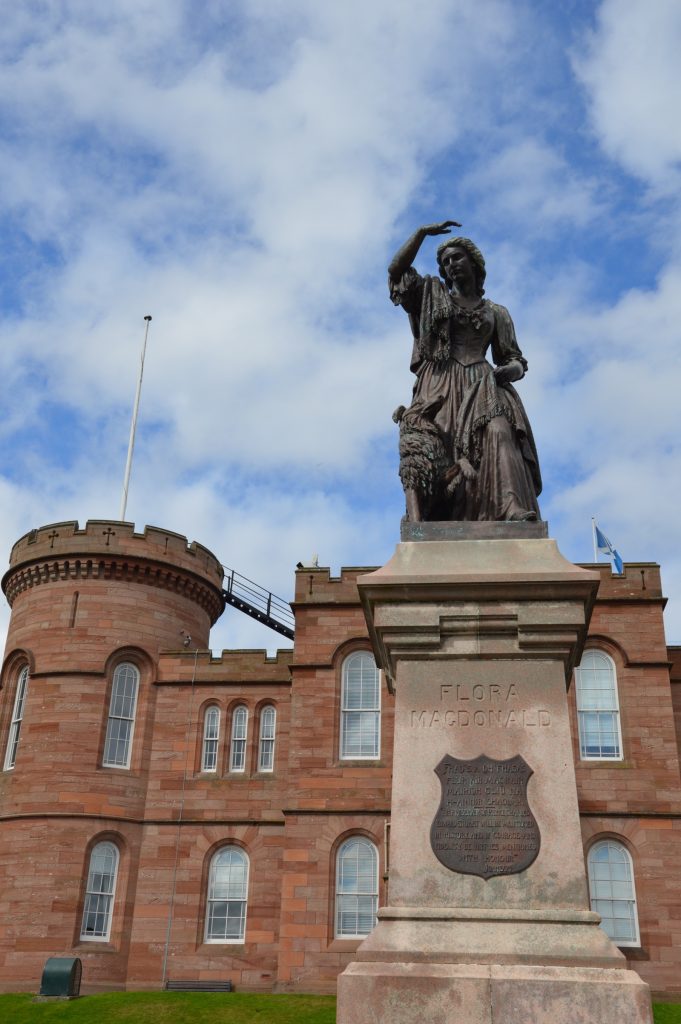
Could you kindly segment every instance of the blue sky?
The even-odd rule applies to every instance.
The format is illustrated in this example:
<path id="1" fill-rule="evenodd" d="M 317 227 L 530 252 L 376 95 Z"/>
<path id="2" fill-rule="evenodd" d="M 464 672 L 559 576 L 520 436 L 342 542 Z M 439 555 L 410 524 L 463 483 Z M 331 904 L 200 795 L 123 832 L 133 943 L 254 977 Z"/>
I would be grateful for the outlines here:
<path id="1" fill-rule="evenodd" d="M 676 0 L 580 2 L 346 0 L 342 5 L 306 0 L 215 0 L 197 5 L 174 0 L 120 0 L 109 6 L 76 0 L 29 0 L 6 9 L 0 46 L 1 370 L 6 392 L 0 434 L 0 530 L 6 547 L 32 527 L 56 521 L 117 518 L 144 315 L 153 314 L 127 518 L 166 527 L 208 545 L 227 565 L 290 598 L 294 565 L 317 554 L 321 565 L 378 565 L 391 557 L 403 508 L 391 411 L 411 393 L 409 325 L 387 299 L 386 266 L 396 247 L 420 224 L 453 217 L 486 253 L 488 296 L 510 308 L 530 371 L 519 387 L 534 428 L 546 483 L 541 510 L 566 557 L 590 561 L 592 514 L 627 561 L 661 561 L 670 641 L 681 642 L 680 466 L 681 320 L 681 7 Z M 276 635 L 229 610 L 212 635 L 212 647 L 277 646 Z M 424 245 L 417 266 L 433 273 L 435 240 Z"/>

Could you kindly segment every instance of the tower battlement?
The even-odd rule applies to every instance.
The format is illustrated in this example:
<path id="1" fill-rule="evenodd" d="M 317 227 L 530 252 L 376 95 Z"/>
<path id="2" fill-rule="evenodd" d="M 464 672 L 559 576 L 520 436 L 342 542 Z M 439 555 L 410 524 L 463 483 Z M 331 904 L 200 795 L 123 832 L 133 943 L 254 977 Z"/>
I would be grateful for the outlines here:
<path id="1" fill-rule="evenodd" d="M 153 526 L 146 526 L 143 532 L 135 532 L 134 524 L 108 520 L 89 520 L 81 530 L 77 521 L 50 524 L 30 531 L 15 543 L 10 553 L 10 567 L 2 579 L 2 588 L 11 606 L 18 594 L 37 586 L 65 580 L 113 580 L 144 584 L 181 593 L 204 608 L 214 623 L 225 607 L 221 592 L 223 575 L 221 563 L 209 549 L 179 534 Z"/>

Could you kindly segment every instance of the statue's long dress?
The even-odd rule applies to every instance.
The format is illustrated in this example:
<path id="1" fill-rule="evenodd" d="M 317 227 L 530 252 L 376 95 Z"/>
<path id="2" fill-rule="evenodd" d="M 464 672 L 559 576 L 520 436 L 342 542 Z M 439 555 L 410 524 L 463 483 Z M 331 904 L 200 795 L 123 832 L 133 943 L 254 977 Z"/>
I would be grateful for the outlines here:
<path id="1" fill-rule="evenodd" d="M 422 277 L 411 267 L 397 283 L 390 281 L 391 299 L 409 314 L 414 340 L 411 368 L 416 375 L 411 410 L 436 424 L 452 462 L 465 455 L 477 471 L 477 480 L 466 483 L 465 503 L 456 516 L 466 520 L 510 520 L 532 510 L 539 517 L 537 497 L 541 492 L 541 480 L 535 443 L 522 402 L 512 385 L 497 386 L 490 363 L 484 357 L 491 345 L 493 362 L 499 367 L 516 360 L 528 368 L 516 341 L 512 320 L 506 309 L 485 299 L 472 311 L 458 306 L 439 278 Z"/>

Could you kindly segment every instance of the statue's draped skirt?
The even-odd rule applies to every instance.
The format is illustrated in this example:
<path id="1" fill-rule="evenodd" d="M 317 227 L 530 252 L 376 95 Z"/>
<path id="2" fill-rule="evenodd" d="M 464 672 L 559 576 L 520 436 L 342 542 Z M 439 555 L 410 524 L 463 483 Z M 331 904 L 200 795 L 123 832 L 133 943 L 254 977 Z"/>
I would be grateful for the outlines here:
<path id="1" fill-rule="evenodd" d="M 531 470 L 534 459 L 524 408 L 512 385 L 497 387 L 490 363 L 484 361 L 465 367 L 453 359 L 443 364 L 423 363 L 417 377 L 411 411 L 426 415 L 428 410 L 438 409 L 432 417 L 440 433 L 451 461 L 465 455 L 477 471 L 477 479 L 466 484 L 464 511 L 456 516 L 468 520 L 506 520 L 523 511 L 533 511 L 540 516 Z"/>

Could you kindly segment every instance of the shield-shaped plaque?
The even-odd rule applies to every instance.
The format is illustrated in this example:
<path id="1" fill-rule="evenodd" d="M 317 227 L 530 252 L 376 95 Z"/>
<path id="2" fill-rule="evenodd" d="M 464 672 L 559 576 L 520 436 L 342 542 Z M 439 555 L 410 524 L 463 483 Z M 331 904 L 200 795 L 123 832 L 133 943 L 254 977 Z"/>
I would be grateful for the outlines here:
<path id="1" fill-rule="evenodd" d="M 533 771 L 520 754 L 505 760 L 496 760 L 483 754 L 472 760 L 463 760 L 445 755 L 435 769 L 442 786 L 441 802 L 432 824 L 430 836 L 432 849 L 439 861 L 452 871 L 480 876 L 486 880 L 495 876 L 518 873 L 529 867 L 538 856 L 541 840 L 539 827 L 527 800 L 527 784 Z"/>

